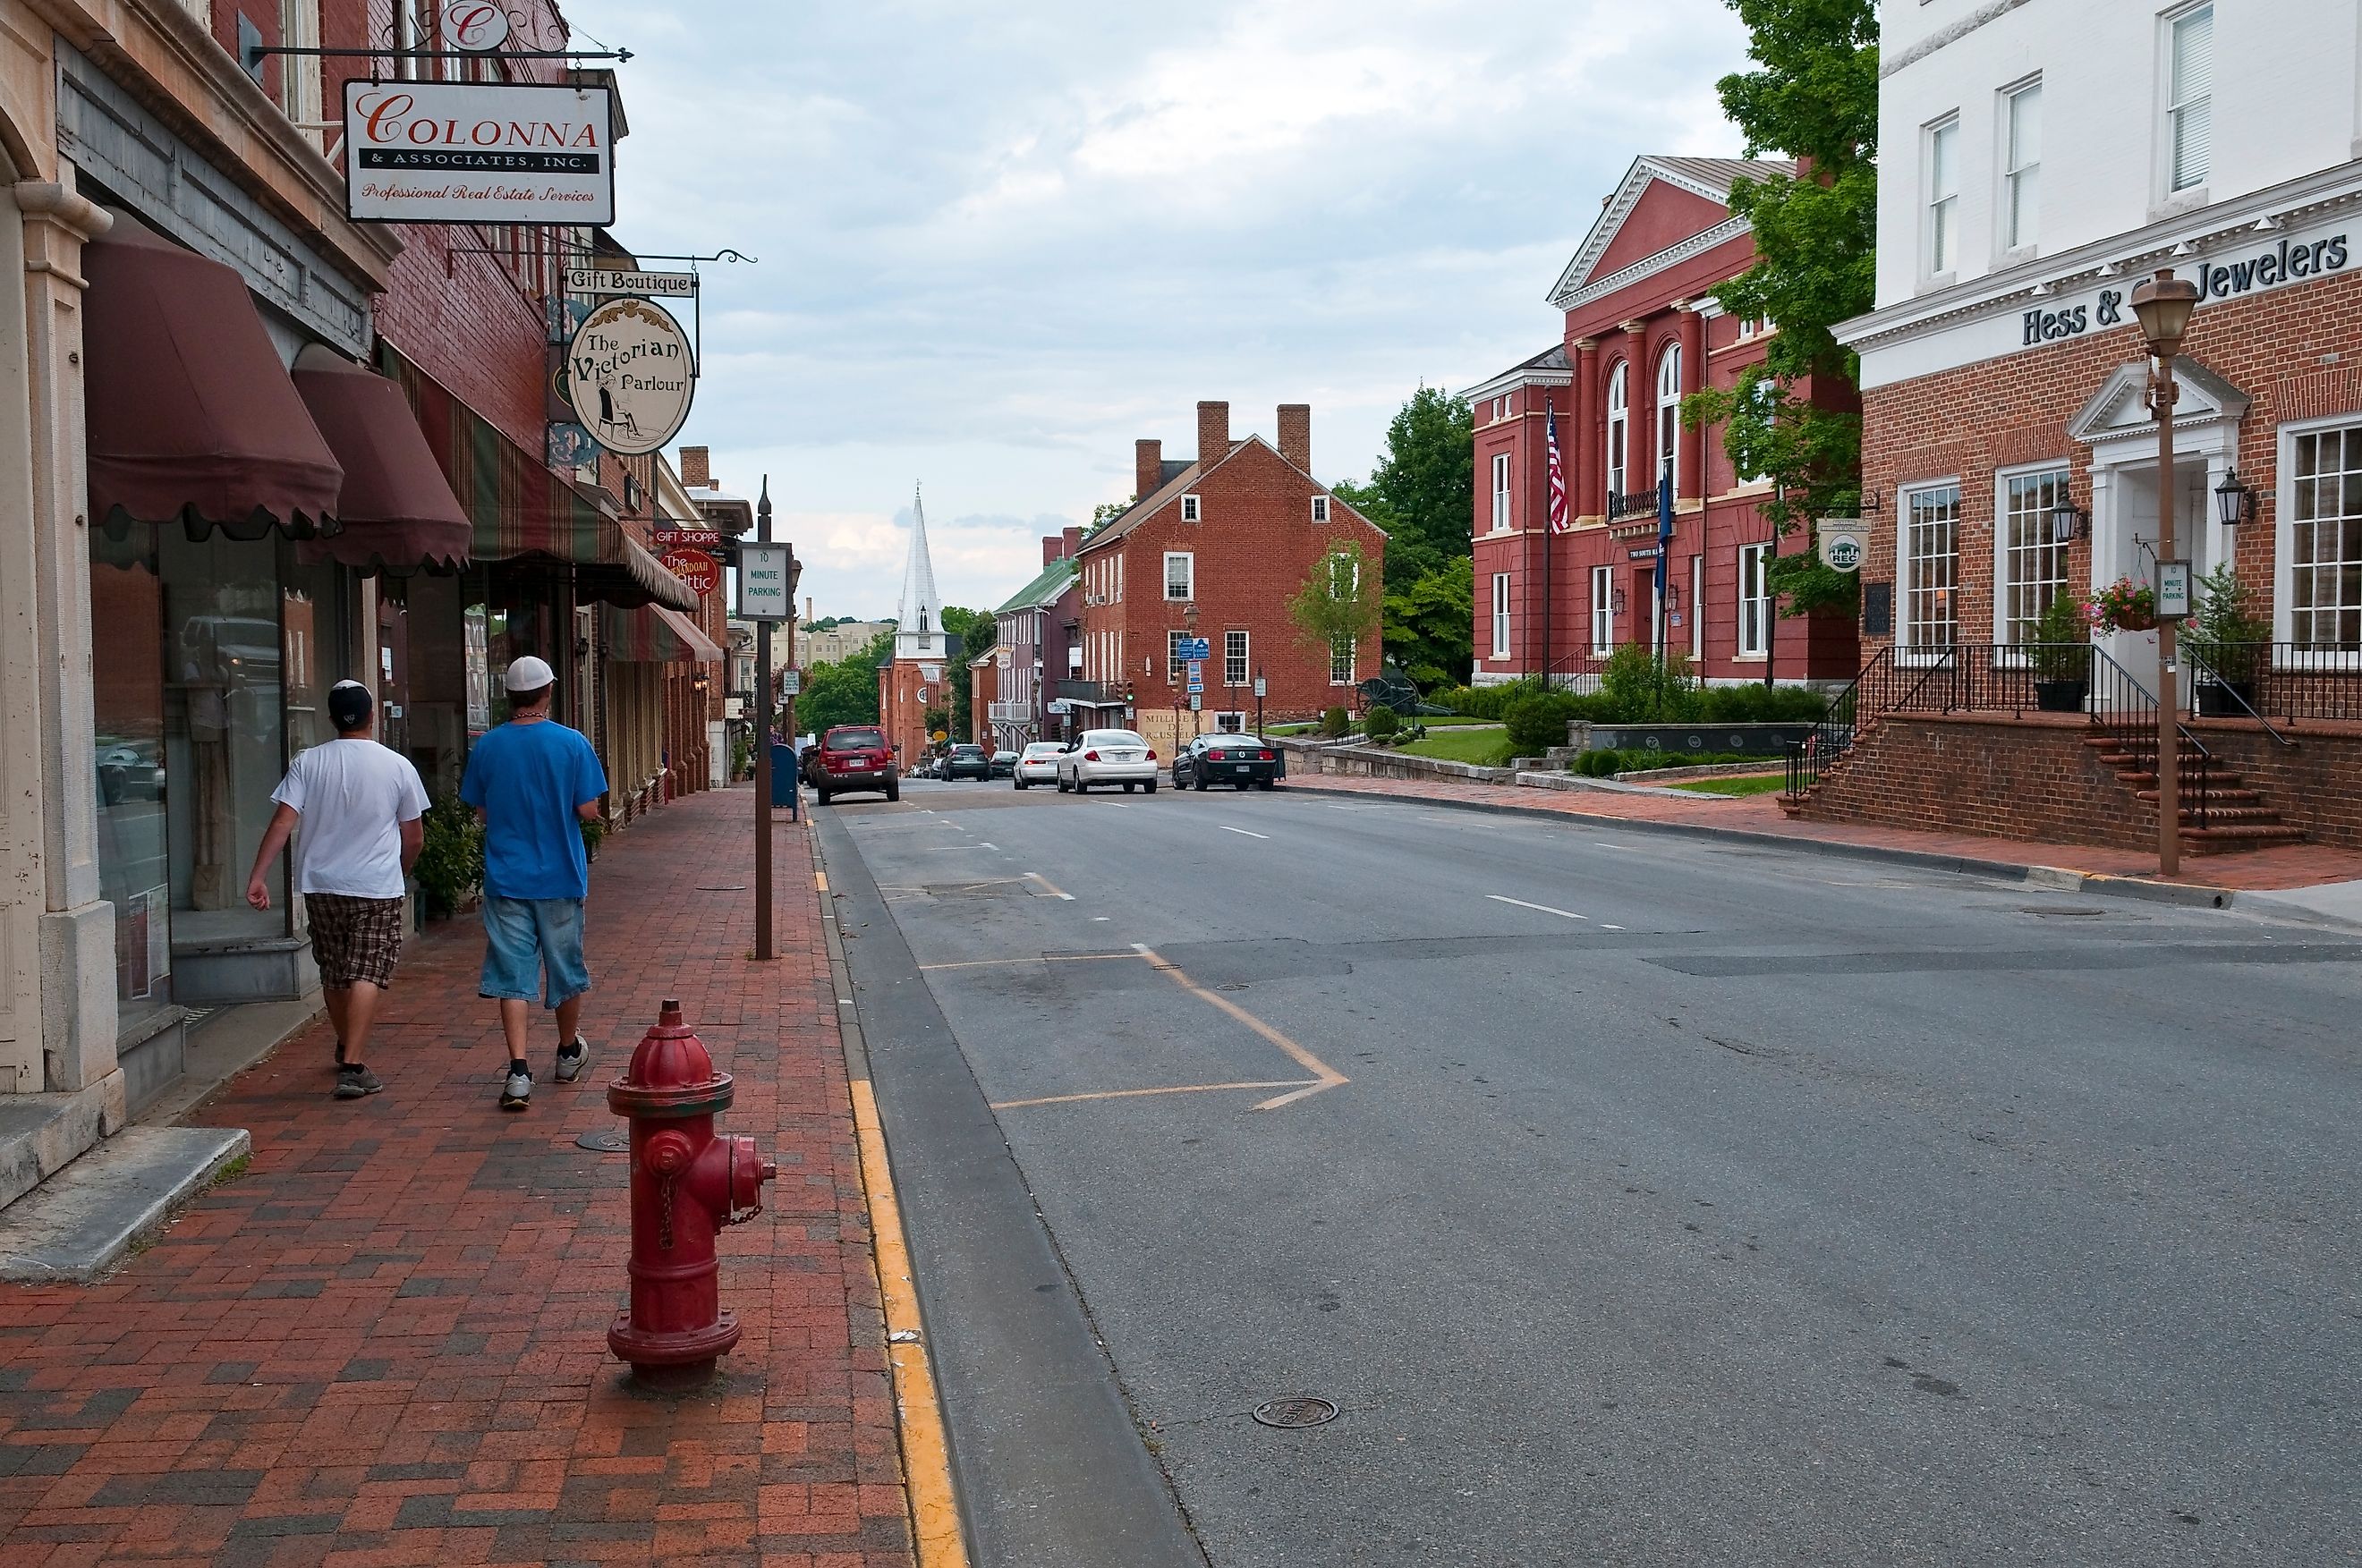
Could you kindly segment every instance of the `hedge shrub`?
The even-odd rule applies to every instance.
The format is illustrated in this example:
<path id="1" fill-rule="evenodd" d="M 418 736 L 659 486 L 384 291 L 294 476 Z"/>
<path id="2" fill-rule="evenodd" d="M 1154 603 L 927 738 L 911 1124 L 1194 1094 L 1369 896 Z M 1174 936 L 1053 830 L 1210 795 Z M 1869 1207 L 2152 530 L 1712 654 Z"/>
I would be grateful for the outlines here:
<path id="1" fill-rule="evenodd" d="M 1331 707 L 1325 711 L 1321 723 L 1320 732 L 1325 738 L 1337 739 L 1344 737 L 1350 730 L 1350 720 L 1346 709 L 1341 707 Z"/>
<path id="2" fill-rule="evenodd" d="M 1384 704 L 1376 704 L 1370 707 L 1364 716 L 1363 728 L 1365 734 L 1374 740 L 1383 741 L 1392 739 L 1402 729 L 1401 720 L 1392 707 Z"/>

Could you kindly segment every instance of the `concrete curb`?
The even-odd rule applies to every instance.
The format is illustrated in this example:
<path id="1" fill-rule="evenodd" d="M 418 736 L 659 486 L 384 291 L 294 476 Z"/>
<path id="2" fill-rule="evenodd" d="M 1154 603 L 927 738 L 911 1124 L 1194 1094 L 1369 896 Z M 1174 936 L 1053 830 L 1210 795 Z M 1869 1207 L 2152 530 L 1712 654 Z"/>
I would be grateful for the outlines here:
<path id="1" fill-rule="evenodd" d="M 68 1166 L 9 1209 L 0 1230 L 0 1281 L 89 1284 L 111 1270 L 168 1224 L 183 1205 L 212 1183 L 227 1165 L 251 1153 L 250 1138 L 244 1129 L 207 1127 L 134 1127 L 124 1130 Z"/>
<path id="2" fill-rule="evenodd" d="M 1659 835 L 1822 853 L 1838 858 L 1978 876 L 2062 892 L 2074 892 L 2194 907 L 2230 908 L 2238 895 L 2233 890 L 2194 884 L 2167 883 L 2072 870 L 1919 850 L 1764 833 L 1747 829 L 1563 811 L 1544 807 L 1427 795 L 1402 795 L 1306 784 L 1291 779 L 1286 786 L 1302 793 L 1411 802 L 1451 809 L 1568 822 Z M 2304 918 L 2301 911 L 2275 909 L 2276 913 Z"/>

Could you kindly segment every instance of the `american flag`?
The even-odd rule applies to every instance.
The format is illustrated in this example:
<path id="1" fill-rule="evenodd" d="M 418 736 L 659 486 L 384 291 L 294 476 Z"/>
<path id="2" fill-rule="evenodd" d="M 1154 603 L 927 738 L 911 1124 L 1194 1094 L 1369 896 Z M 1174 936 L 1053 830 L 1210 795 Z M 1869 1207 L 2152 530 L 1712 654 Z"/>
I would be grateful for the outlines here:
<path id="1" fill-rule="evenodd" d="M 1546 403 L 1547 472 L 1549 495 L 1547 526 L 1551 533 L 1566 533 L 1571 528 L 1569 497 L 1556 431 L 1554 409 Z"/>

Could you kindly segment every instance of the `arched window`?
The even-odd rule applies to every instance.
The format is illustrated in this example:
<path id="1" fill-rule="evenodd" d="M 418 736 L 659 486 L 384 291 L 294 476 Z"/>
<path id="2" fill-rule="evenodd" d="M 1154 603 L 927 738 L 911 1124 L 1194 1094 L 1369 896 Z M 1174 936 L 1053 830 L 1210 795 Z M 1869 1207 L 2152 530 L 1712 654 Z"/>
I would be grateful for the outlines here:
<path id="1" fill-rule="evenodd" d="M 1628 365 L 1620 362 L 1612 368 L 1607 384 L 1606 418 L 1606 488 L 1610 515 L 1616 510 L 1616 499 L 1625 492 L 1628 423 Z"/>
<path id="2" fill-rule="evenodd" d="M 1679 410 L 1682 389 L 1682 348 L 1678 343 L 1669 345 L 1661 357 L 1656 386 L 1657 461 L 1656 478 L 1670 474 L 1674 477 L 1675 490 L 1678 494 L 1678 465 L 1681 437 Z"/>

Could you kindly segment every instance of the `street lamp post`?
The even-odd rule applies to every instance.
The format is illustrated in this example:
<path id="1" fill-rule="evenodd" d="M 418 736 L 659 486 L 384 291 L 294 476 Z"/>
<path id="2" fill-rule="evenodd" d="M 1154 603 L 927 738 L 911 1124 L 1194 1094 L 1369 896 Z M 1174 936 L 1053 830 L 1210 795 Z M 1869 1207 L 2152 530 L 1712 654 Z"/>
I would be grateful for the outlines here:
<path id="1" fill-rule="evenodd" d="M 2178 707 L 2175 660 L 2178 615 L 2166 615 L 2162 591 L 2169 563 L 2175 562 L 2175 505 L 2172 411 L 2178 399 L 2174 363 L 2201 293 L 2195 282 L 2177 279 L 2169 267 L 2135 289 L 2131 302 L 2153 362 L 2147 400 L 2158 432 L 2158 858 L 2160 875 L 2178 874 L 2180 823 Z"/>

